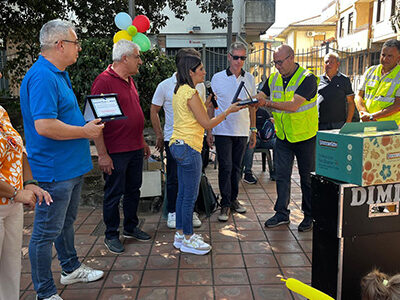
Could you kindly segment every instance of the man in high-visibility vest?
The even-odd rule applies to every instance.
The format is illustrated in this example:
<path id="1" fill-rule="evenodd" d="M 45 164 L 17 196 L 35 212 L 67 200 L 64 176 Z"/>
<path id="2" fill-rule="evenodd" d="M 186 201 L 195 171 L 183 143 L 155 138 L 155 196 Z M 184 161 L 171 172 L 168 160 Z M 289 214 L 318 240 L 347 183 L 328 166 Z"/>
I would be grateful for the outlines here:
<path id="1" fill-rule="evenodd" d="M 311 183 L 310 172 L 314 171 L 315 161 L 315 138 L 318 128 L 317 88 L 318 80 L 311 72 L 299 66 L 294 60 L 294 51 L 289 45 L 282 45 L 273 53 L 274 64 L 279 72 L 272 74 L 256 97 L 262 105 L 272 108 L 277 137 L 275 147 L 275 161 L 277 198 L 274 209 L 276 214 L 265 222 L 265 227 L 274 227 L 289 223 L 290 210 L 288 209 L 291 193 L 291 179 L 294 157 L 296 157 L 300 177 L 302 196 L 302 209 L 305 217 L 298 227 L 298 231 L 308 231 L 312 229 L 311 201 Z"/>
<path id="2" fill-rule="evenodd" d="M 400 121 L 400 67 L 398 64 L 400 60 L 400 41 L 392 39 L 385 42 L 382 48 L 380 58 L 380 64 L 371 67 L 363 74 L 363 81 L 355 98 L 355 102 L 362 122 L 393 120 L 399 125 Z"/>

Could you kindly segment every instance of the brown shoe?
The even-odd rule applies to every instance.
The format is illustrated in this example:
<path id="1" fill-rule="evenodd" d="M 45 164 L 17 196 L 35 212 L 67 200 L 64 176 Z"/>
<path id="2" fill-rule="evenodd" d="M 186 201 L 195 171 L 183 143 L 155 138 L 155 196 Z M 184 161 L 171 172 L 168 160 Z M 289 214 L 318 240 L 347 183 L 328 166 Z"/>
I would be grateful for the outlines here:
<path id="1" fill-rule="evenodd" d="M 226 222 L 228 220 L 230 212 L 230 208 L 228 207 L 222 207 L 219 215 L 218 218 L 219 221 Z"/>

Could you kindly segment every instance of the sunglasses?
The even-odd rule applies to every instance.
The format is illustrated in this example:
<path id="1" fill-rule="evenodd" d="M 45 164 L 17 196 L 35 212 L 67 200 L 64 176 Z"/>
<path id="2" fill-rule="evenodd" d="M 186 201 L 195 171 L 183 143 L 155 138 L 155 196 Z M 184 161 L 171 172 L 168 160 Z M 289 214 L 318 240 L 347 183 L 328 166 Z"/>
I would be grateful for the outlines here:
<path id="1" fill-rule="evenodd" d="M 242 59 L 240 60 L 245 61 L 247 57 L 245 56 L 239 56 L 233 55 L 230 53 L 229 53 L 233 59 L 234 60 Z"/>

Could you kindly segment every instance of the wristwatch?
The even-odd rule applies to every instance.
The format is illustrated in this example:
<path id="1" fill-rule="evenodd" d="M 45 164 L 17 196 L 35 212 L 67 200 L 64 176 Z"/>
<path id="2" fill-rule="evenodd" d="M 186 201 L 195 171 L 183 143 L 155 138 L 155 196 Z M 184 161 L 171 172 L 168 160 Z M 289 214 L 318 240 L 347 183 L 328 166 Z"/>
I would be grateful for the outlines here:
<path id="1" fill-rule="evenodd" d="M 257 128 L 253 127 L 250 127 L 250 131 L 253 133 L 257 133 L 258 132 Z"/>
<path id="2" fill-rule="evenodd" d="M 374 119 L 373 115 L 370 115 L 369 118 L 370 121 L 374 121 Z"/>

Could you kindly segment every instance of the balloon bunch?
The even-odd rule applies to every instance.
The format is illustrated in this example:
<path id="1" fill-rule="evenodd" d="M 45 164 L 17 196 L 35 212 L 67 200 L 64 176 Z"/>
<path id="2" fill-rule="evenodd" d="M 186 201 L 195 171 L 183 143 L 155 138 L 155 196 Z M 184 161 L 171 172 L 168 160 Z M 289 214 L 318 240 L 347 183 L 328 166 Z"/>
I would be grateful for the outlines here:
<path id="1" fill-rule="evenodd" d="M 130 15 L 124 12 L 121 12 L 116 15 L 114 20 L 116 25 L 120 30 L 115 34 L 113 38 L 113 42 L 115 43 L 122 39 L 130 40 L 140 46 L 140 48 L 143 53 L 151 48 L 151 43 L 148 37 L 144 34 L 150 27 L 150 22 L 148 18 L 143 15 L 139 15 L 135 17 L 133 21 Z"/>

